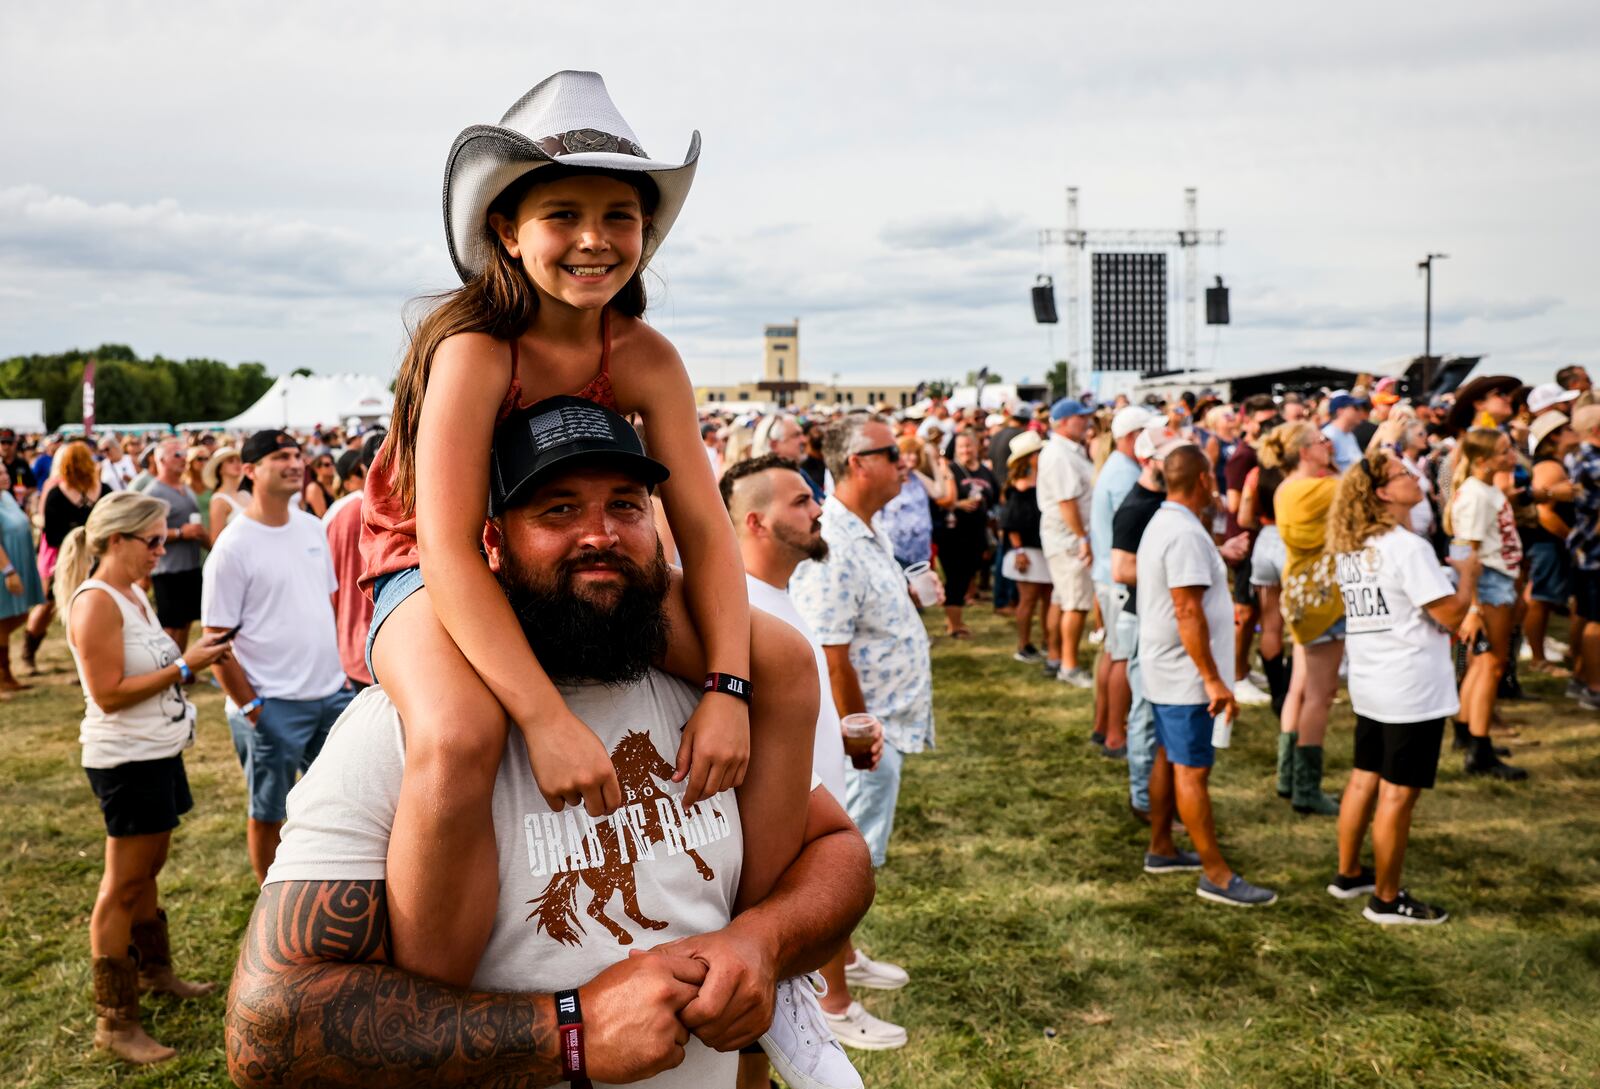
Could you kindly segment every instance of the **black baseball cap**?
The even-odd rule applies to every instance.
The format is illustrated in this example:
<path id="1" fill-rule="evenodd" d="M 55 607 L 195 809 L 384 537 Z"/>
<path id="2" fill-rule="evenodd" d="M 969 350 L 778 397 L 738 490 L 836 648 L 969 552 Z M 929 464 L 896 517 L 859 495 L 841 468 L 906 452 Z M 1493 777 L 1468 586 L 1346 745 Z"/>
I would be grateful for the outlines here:
<path id="1" fill-rule="evenodd" d="M 603 465 L 625 472 L 652 489 L 670 476 L 666 466 L 646 455 L 636 430 L 621 415 L 583 398 L 559 395 L 515 412 L 495 430 L 491 453 L 490 478 L 490 516 L 496 516 L 523 501 L 537 486 L 556 472 L 566 472 L 584 465 Z"/>
<path id="2" fill-rule="evenodd" d="M 298 449 L 300 444 L 285 431 L 276 429 L 256 431 L 244 443 L 240 451 L 241 461 L 249 465 L 257 462 L 280 449 L 289 448 Z"/>
<path id="3" fill-rule="evenodd" d="M 342 452 L 336 462 L 336 472 L 340 479 L 349 477 L 363 461 L 363 453 L 361 449 L 352 447 Z"/>

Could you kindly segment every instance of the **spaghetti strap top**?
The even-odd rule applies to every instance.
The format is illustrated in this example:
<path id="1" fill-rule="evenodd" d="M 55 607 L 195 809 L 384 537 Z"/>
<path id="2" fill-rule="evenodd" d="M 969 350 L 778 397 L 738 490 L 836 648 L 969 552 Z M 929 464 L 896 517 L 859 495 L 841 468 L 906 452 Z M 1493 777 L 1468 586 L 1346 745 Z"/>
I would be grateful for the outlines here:
<path id="1" fill-rule="evenodd" d="M 362 498 L 362 527 L 359 546 L 364 566 L 359 585 L 370 594 L 372 585 L 381 576 L 418 566 L 415 511 L 406 511 L 391 477 L 389 459 L 380 456 L 369 469 Z M 610 312 L 608 307 L 601 314 L 602 349 L 598 372 L 573 396 L 589 400 L 613 411 L 620 411 L 609 373 L 609 360 L 611 343 Z M 523 406 L 523 388 L 520 380 L 518 339 L 511 339 L 511 379 L 495 418 L 495 427 Z"/>

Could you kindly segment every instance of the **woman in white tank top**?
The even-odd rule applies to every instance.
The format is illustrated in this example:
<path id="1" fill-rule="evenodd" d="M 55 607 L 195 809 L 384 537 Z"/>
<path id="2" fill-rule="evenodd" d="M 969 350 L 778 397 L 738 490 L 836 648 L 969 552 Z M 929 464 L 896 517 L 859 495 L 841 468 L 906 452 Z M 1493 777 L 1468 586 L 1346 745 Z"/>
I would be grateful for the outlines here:
<path id="1" fill-rule="evenodd" d="M 133 1063 L 162 1062 L 177 1054 L 147 1036 L 139 1023 L 138 993 L 143 988 L 190 999 L 211 993 L 216 986 L 179 980 L 172 972 L 165 914 L 160 910 L 156 878 L 166 858 L 172 830 L 192 804 L 180 752 L 193 743 L 195 712 L 182 687 L 228 652 L 228 645 L 208 636 L 184 655 L 160 626 L 138 582 L 149 574 L 165 549 L 167 503 L 132 490 L 108 495 L 90 515 L 86 526 L 72 530 L 63 542 L 53 584 L 85 696 L 85 714 L 81 725 L 82 763 L 101 806 L 107 829 L 106 867 L 89 925 L 97 1017 L 95 1045 Z"/>
<path id="2" fill-rule="evenodd" d="M 210 544 L 214 546 L 217 539 L 235 515 L 245 510 L 249 504 L 249 494 L 241 490 L 242 476 L 242 462 L 239 450 L 232 446 L 222 446 L 214 452 L 202 472 L 202 479 L 212 494 L 208 506 L 208 521 L 211 536 Z"/>

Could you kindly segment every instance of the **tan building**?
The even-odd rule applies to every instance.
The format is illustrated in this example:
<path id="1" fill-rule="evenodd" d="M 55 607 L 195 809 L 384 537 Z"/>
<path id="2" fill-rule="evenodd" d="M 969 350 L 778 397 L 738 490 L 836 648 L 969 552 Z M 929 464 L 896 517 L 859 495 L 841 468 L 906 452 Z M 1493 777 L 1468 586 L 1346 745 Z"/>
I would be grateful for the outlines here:
<path id="1" fill-rule="evenodd" d="M 757 382 L 696 386 L 695 393 L 699 405 L 762 405 L 803 406 L 815 404 L 854 406 L 875 405 L 885 401 L 895 408 L 907 407 L 916 400 L 915 387 L 882 383 L 858 384 L 812 383 L 802 378 L 799 345 L 799 323 L 797 319 L 790 323 L 765 325 L 761 377 Z"/>

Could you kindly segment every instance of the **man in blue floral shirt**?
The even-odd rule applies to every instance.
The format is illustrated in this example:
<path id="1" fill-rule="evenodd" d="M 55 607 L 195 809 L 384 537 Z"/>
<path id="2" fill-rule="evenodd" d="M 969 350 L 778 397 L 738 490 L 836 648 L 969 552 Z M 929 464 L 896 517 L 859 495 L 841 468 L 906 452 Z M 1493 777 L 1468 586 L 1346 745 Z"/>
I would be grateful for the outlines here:
<path id="1" fill-rule="evenodd" d="M 840 716 L 866 711 L 883 723 L 885 744 L 879 766 L 873 771 L 846 770 L 846 808 L 868 843 L 875 867 L 884 865 L 895 812 L 903 758 L 933 745 L 931 662 L 925 628 L 887 536 L 874 518 L 900 491 L 899 451 L 888 423 L 880 416 L 853 413 L 831 424 L 824 436 L 823 453 L 836 488 L 821 507 L 822 534 L 829 548 L 826 560 L 802 562 L 789 583 L 792 600 L 826 651 L 832 684 L 832 694 Z"/>
<path id="2" fill-rule="evenodd" d="M 1572 581 L 1575 610 L 1574 623 L 1582 622 L 1581 650 L 1582 670 L 1574 693 L 1580 705 L 1590 710 L 1600 710 L 1600 405 L 1588 405 L 1573 412 L 1572 424 L 1582 444 L 1571 456 L 1569 475 L 1576 488 L 1574 522 L 1567 541 L 1576 577 Z"/>

